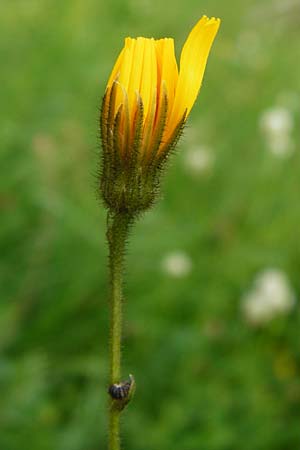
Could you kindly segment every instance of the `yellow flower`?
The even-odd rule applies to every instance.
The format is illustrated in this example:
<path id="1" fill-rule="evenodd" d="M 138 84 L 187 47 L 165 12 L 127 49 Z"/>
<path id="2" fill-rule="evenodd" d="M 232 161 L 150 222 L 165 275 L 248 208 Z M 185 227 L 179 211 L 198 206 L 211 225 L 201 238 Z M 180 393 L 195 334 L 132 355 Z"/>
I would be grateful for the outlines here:
<path id="1" fill-rule="evenodd" d="M 161 150 L 172 134 L 183 117 L 188 115 L 197 97 L 203 77 L 206 64 L 210 49 L 220 24 L 220 20 L 203 16 L 191 31 L 185 43 L 181 53 L 179 74 L 174 49 L 174 41 L 171 37 L 157 40 L 140 37 L 136 39 L 126 38 L 125 45 L 116 62 L 107 85 L 107 90 L 110 91 L 116 82 L 116 95 L 114 105 L 114 116 L 123 104 L 122 130 L 124 130 L 127 120 L 131 124 L 129 140 L 133 138 L 134 129 L 133 125 L 136 112 L 140 101 L 143 105 L 143 127 L 144 151 L 149 152 L 155 135 L 155 129 L 159 124 L 159 117 L 164 113 L 160 110 L 164 107 L 165 97 L 167 101 L 167 115 L 164 126 L 164 135 L 160 146 Z M 125 154 L 127 142 L 124 138 L 121 150 Z"/>
<path id="2" fill-rule="evenodd" d="M 220 20 L 203 16 L 191 31 L 184 45 L 181 54 L 179 72 L 174 51 L 174 41 L 171 37 L 157 40 L 140 37 L 125 39 L 125 45 L 116 62 L 107 84 L 106 93 L 102 103 L 101 120 L 101 135 L 103 147 L 102 168 L 102 178 L 121 179 L 119 187 L 123 192 L 134 189 L 137 184 L 141 192 L 141 178 L 145 172 L 155 174 L 155 170 L 161 166 L 175 146 L 180 136 L 187 117 L 197 97 L 202 81 L 206 64 L 210 49 L 220 24 Z M 106 180 L 102 181 L 102 191 L 107 204 L 107 192 L 111 192 Z"/>

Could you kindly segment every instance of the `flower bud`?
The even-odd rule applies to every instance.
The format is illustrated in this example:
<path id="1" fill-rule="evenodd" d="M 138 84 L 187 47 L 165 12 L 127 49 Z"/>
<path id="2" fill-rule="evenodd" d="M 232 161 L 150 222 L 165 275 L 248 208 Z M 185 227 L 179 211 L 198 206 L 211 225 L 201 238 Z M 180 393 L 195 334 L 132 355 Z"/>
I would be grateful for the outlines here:
<path id="1" fill-rule="evenodd" d="M 157 40 L 140 37 L 136 39 L 126 38 L 125 45 L 116 62 L 108 82 L 102 105 L 100 122 L 102 143 L 101 188 L 102 197 L 107 208 L 113 213 L 126 213 L 134 216 L 149 208 L 154 202 L 159 191 L 161 173 L 170 154 L 175 148 L 183 129 L 187 117 L 197 97 L 201 84 L 209 52 L 220 23 L 219 19 L 208 19 L 204 15 L 192 30 L 183 48 L 181 55 L 179 73 L 175 56 L 173 39 L 168 38 Z"/>

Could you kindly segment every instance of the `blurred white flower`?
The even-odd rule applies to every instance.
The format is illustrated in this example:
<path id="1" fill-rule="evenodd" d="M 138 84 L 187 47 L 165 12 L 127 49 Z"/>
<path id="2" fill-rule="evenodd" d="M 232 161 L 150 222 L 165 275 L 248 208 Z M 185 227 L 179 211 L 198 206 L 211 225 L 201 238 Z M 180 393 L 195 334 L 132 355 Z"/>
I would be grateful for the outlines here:
<path id="1" fill-rule="evenodd" d="M 198 174 L 205 172 L 209 170 L 213 167 L 215 160 L 215 156 L 211 149 L 203 146 L 199 146 L 193 147 L 187 149 L 184 154 L 184 162 L 185 166 L 189 172 L 197 175 Z"/>
<path id="2" fill-rule="evenodd" d="M 246 293 L 242 300 L 242 311 L 247 321 L 254 325 L 260 325 L 268 322 L 279 315 L 286 314 L 291 310 L 295 303 L 295 294 L 285 273 L 277 269 L 267 269 L 257 276 L 250 291 Z"/>
<path id="3" fill-rule="evenodd" d="M 260 121 L 262 129 L 268 134 L 282 134 L 291 132 L 293 125 L 293 117 L 289 110 L 281 107 L 276 107 L 278 108 L 269 109 L 264 112 L 261 117 Z"/>
<path id="4" fill-rule="evenodd" d="M 288 109 L 281 107 L 278 107 L 266 110 L 260 117 L 260 126 L 265 138 L 267 144 L 270 151 L 277 156 L 289 156 L 294 150 L 294 143 L 292 137 L 292 133 L 294 126 L 294 119 L 292 113 Z"/>
<path id="5" fill-rule="evenodd" d="M 180 278 L 184 277 L 189 274 L 192 268 L 192 262 L 190 258 L 186 253 L 179 251 L 175 251 L 168 254 L 163 258 L 162 263 L 162 268 L 164 272 L 171 276 L 175 278 Z"/>

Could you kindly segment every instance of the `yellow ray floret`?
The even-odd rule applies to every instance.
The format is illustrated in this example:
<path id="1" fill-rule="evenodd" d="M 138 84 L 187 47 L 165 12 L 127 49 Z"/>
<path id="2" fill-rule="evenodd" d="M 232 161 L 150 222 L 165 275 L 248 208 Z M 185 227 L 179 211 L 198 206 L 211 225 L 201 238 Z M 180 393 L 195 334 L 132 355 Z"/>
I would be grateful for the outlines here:
<path id="1" fill-rule="evenodd" d="M 170 139 L 179 123 L 188 116 L 200 90 L 209 52 L 220 25 L 220 19 L 210 18 L 203 16 L 191 31 L 182 49 L 180 60 L 180 68 L 179 73 L 175 56 L 173 39 L 168 38 L 157 40 L 140 37 L 136 39 L 126 38 L 125 45 L 118 58 L 113 69 L 107 85 L 107 91 L 111 91 L 114 84 L 116 85 L 116 92 L 113 105 L 109 105 L 113 110 L 113 117 L 115 117 L 121 106 L 123 115 L 121 133 L 127 123 L 133 136 L 123 140 L 123 147 L 128 145 L 133 139 L 135 119 L 139 104 L 143 104 L 143 128 L 142 137 L 144 144 L 143 149 L 145 153 L 150 152 L 152 147 L 152 140 L 158 136 L 157 130 L 163 117 L 164 122 L 163 131 L 160 137 L 160 143 L 156 150 L 157 154 L 164 149 L 164 143 Z M 122 148 L 120 152 L 127 153 L 129 149 Z M 161 109 L 166 108 L 165 114 Z"/>

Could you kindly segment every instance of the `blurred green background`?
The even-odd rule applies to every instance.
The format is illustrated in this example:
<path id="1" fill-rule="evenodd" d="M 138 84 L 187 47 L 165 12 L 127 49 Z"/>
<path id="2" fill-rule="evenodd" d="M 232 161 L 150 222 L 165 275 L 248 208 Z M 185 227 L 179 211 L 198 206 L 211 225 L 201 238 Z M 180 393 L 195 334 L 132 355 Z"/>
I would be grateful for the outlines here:
<path id="1" fill-rule="evenodd" d="M 300 448 L 300 313 L 298 300 L 300 289 L 300 250 L 299 153 L 300 83 L 299 46 L 300 6 L 297 0 L 184 0 L 111 0 L 2 0 L 0 6 L 0 98 L 1 176 L 0 180 L 1 238 L 0 285 L 0 450 L 105 450 L 108 355 L 107 252 L 105 237 L 105 212 L 97 197 L 95 176 L 99 150 L 98 111 L 105 84 L 125 36 L 175 37 L 178 56 L 188 32 L 202 14 L 221 17 L 223 23 L 211 52 L 201 94 L 190 117 L 185 134 L 167 174 L 160 203 L 137 224 L 129 244 L 123 353 L 123 374 L 134 373 L 138 391 L 123 420 L 123 450 L 295 450 Z"/>

